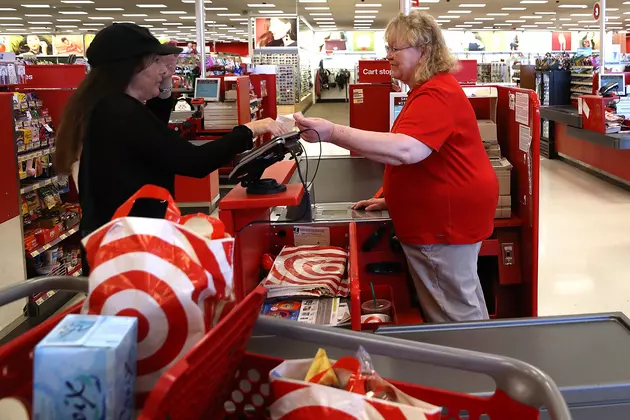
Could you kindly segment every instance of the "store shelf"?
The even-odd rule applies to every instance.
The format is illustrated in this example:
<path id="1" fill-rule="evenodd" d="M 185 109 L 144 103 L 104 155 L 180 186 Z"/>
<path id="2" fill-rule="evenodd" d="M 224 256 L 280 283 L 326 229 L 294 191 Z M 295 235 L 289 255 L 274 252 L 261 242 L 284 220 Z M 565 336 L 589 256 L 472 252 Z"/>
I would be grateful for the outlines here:
<path id="1" fill-rule="evenodd" d="M 571 73 L 571 76 L 574 77 L 582 77 L 586 78 L 587 77 L 592 78 L 594 74 L 592 73 Z"/>
<path id="2" fill-rule="evenodd" d="M 575 81 L 571 81 L 571 84 L 574 85 L 592 86 L 594 84 L 591 82 L 585 82 Z"/>
<path id="3" fill-rule="evenodd" d="M 36 158 L 41 157 L 45 155 L 53 153 L 56 151 L 56 146 L 51 146 L 53 147 L 48 147 L 38 150 L 21 154 L 20 153 L 17 157 L 18 162 L 21 162 Z"/>
<path id="4" fill-rule="evenodd" d="M 53 290 L 40 294 L 37 298 L 36 296 L 35 302 L 37 306 L 41 306 L 43 304 L 50 298 L 55 295 L 55 293 L 58 291 Z"/>
<path id="5" fill-rule="evenodd" d="M 68 272 L 67 276 L 77 277 L 81 276 L 82 272 L 82 268 L 80 265 L 77 267 L 72 271 Z"/>
<path id="6" fill-rule="evenodd" d="M 54 177 L 47 179 L 43 179 L 33 184 L 28 185 L 20 189 L 20 194 L 24 194 L 29 192 L 34 191 L 45 186 L 46 186 L 50 185 L 58 180 L 58 176 L 54 176 Z"/>
<path id="7" fill-rule="evenodd" d="M 595 67 L 591 66 L 572 66 L 571 69 L 592 69 Z"/>
<path id="8" fill-rule="evenodd" d="M 49 243 L 31 252 L 27 251 L 27 255 L 33 258 L 39 255 L 69 237 L 78 232 L 78 228 L 73 228 L 62 234 L 58 237 Z"/>

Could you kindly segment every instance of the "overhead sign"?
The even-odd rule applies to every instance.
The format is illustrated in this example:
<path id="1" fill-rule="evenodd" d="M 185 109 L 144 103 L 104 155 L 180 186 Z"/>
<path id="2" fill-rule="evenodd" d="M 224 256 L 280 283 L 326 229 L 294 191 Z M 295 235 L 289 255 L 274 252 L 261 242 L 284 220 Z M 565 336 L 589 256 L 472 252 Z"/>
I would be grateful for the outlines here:
<path id="1" fill-rule="evenodd" d="M 593 16 L 594 20 L 599 21 L 599 20 L 601 16 L 601 6 L 599 2 L 596 2 L 593 7 Z"/>
<path id="2" fill-rule="evenodd" d="M 359 76 L 358 78 L 360 83 L 391 83 L 391 64 L 386 60 L 360 60 L 358 66 L 359 72 Z"/>

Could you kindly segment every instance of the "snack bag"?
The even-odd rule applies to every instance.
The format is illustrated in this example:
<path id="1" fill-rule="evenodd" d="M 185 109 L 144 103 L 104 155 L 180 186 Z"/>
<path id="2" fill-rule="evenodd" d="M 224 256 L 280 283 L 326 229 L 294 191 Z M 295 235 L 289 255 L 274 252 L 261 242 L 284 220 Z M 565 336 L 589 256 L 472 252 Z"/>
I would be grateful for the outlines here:
<path id="1" fill-rule="evenodd" d="M 404 393 L 383 379 L 374 371 L 370 357 L 361 347 L 356 357 L 343 357 L 331 365 L 323 350 L 318 351 L 315 359 L 287 360 L 270 372 L 271 391 L 273 402 L 270 407 L 271 420 L 320 420 L 324 417 L 328 420 L 439 420 L 441 416 L 441 408 L 416 399 Z M 324 379 L 330 375 L 334 375 L 334 382 Z"/>
<path id="2" fill-rule="evenodd" d="M 220 319 L 233 302 L 233 238 L 226 238 L 222 222 L 204 215 L 181 217 L 179 210 L 167 190 L 154 186 L 145 186 L 117 211 L 112 221 L 88 236 L 83 241 L 91 271 L 89 278 L 89 293 L 83 308 L 85 314 L 133 316 L 138 318 L 138 369 L 137 390 L 141 397 L 151 390 L 161 375 L 203 337 Z M 165 219 L 127 217 L 135 201 L 140 198 L 153 198 L 169 202 Z"/>

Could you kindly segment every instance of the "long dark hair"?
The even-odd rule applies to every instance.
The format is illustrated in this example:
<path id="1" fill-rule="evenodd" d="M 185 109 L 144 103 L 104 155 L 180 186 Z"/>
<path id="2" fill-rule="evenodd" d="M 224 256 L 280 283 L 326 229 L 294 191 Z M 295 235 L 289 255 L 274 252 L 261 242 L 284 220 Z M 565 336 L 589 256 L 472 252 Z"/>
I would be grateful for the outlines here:
<path id="1" fill-rule="evenodd" d="M 101 100 L 110 95 L 122 93 L 126 90 L 134 75 L 143 69 L 152 57 L 146 56 L 139 56 L 127 60 L 104 63 L 92 69 L 81 83 L 76 91 L 70 98 L 64 110 L 60 124 L 57 131 L 55 162 L 55 167 L 58 173 L 70 174 L 72 165 L 79 159 L 84 137 L 87 131 L 91 115 Z"/>

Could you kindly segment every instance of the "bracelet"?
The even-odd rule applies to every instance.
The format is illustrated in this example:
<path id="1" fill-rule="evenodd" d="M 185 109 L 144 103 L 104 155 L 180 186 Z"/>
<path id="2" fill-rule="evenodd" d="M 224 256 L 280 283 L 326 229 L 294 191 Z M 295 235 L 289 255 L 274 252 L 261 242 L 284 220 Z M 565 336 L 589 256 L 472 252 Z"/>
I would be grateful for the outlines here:
<path id="1" fill-rule="evenodd" d="M 170 97 L 172 92 L 172 87 L 167 87 L 169 88 L 159 88 L 159 98 L 164 99 L 166 99 Z"/>

